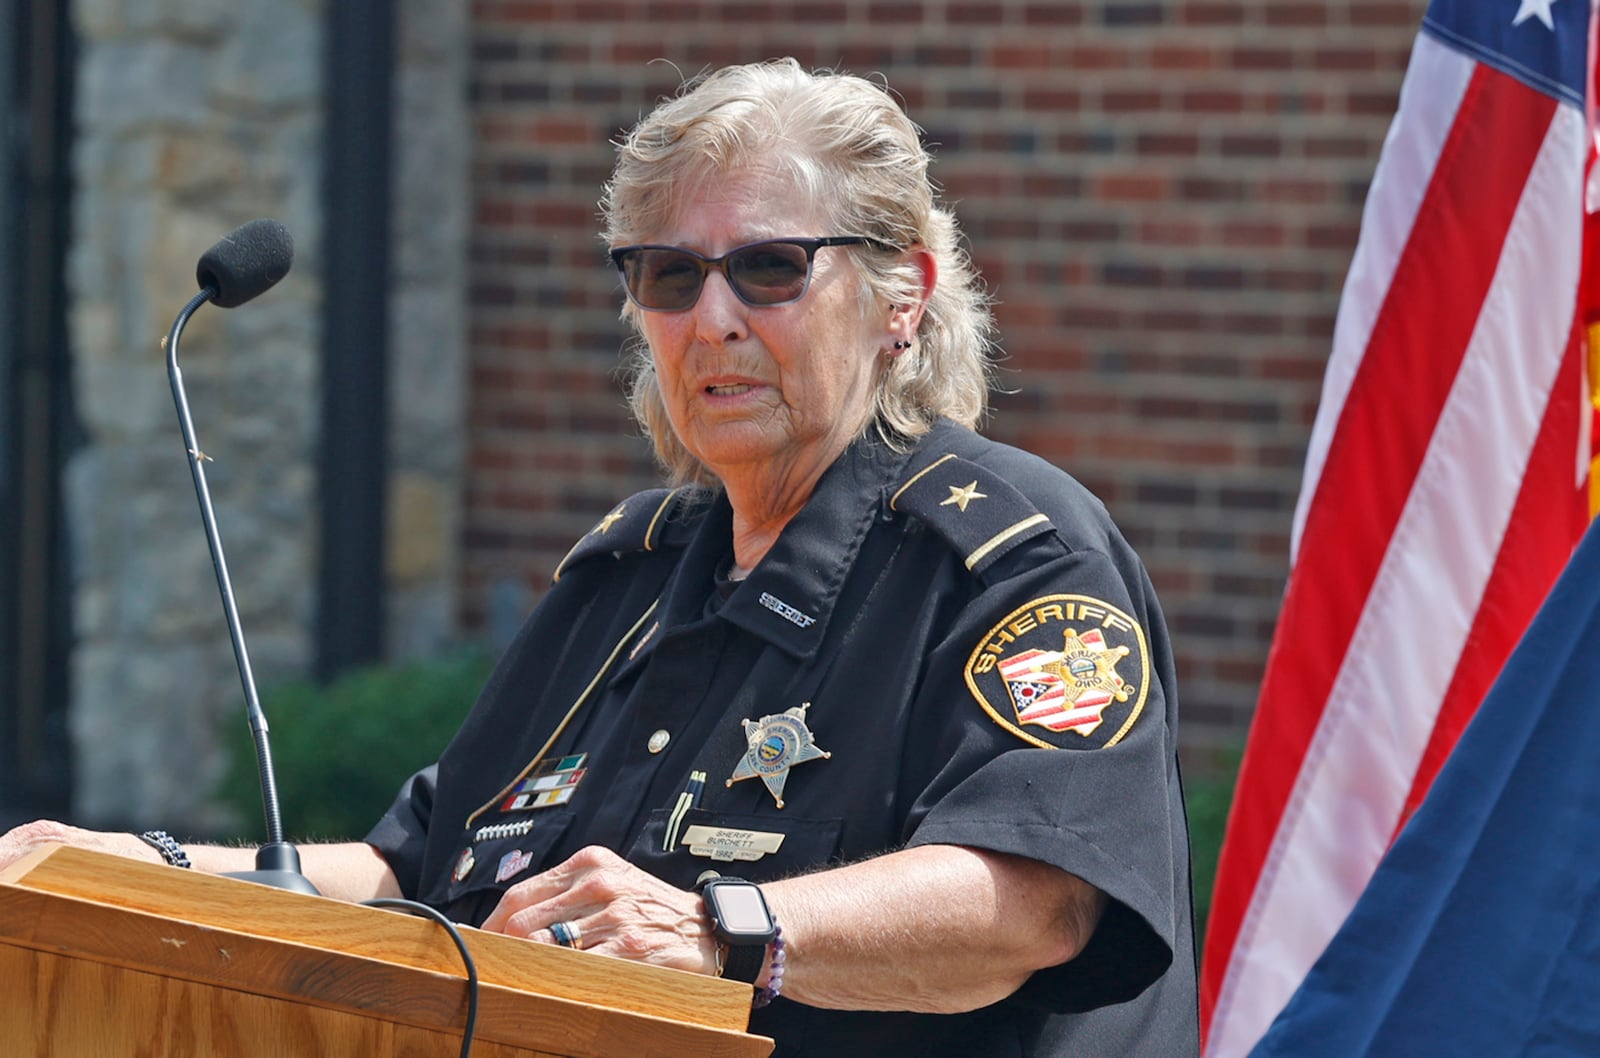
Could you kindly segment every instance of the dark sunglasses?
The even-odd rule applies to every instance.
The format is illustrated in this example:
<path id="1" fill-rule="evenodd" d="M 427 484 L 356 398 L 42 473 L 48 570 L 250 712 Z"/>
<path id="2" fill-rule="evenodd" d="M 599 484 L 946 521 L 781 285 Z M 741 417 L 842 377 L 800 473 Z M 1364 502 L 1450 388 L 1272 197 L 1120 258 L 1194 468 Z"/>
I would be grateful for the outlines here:
<path id="1" fill-rule="evenodd" d="M 685 248 L 660 245 L 640 245 L 615 248 L 609 253 L 620 273 L 629 299 L 638 307 L 651 311 L 673 312 L 689 310 L 697 303 L 709 271 L 720 270 L 736 295 L 747 305 L 758 307 L 783 305 L 801 299 L 808 289 L 816 250 L 824 247 L 867 244 L 880 248 L 888 248 L 873 238 L 845 237 L 770 239 L 739 246 L 714 259 Z"/>

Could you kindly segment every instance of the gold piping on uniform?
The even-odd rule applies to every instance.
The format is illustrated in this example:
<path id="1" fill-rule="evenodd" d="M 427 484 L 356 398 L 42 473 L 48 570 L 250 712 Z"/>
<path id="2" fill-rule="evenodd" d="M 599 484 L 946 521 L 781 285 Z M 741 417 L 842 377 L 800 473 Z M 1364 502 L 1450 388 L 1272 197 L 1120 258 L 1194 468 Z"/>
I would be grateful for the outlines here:
<path id="1" fill-rule="evenodd" d="M 587 537 L 593 533 L 593 528 L 580 537 L 571 547 L 558 564 L 552 576 L 551 583 L 558 583 L 567 562 Z"/>
<path id="2" fill-rule="evenodd" d="M 977 564 L 992 551 L 1010 538 L 1038 524 L 1048 522 L 1047 516 L 1042 513 L 1038 513 L 1017 523 L 997 534 L 970 554 L 964 562 L 969 570 L 974 569 Z"/>
<path id="3" fill-rule="evenodd" d="M 946 461 L 957 457 L 952 453 L 942 457 L 914 476 L 894 494 L 889 505 L 891 510 L 895 510 L 898 499 L 919 480 Z"/>
<path id="4" fill-rule="evenodd" d="M 491 799 L 472 813 L 465 822 L 465 829 L 470 829 L 477 818 L 498 803 L 539 764 L 615 661 L 622 648 L 659 606 L 658 597 L 618 641 L 600 668 L 569 709 L 554 731 L 525 768 Z"/>
<path id="5" fill-rule="evenodd" d="M 653 550 L 652 542 L 658 522 L 682 487 L 670 491 L 659 506 L 651 520 L 644 539 L 645 551 Z"/>
<path id="6" fill-rule="evenodd" d="M 584 538 L 589 534 L 585 534 L 585 537 L 580 537 L 563 557 L 557 566 L 552 576 L 552 583 L 558 583 L 561 576 L 563 569 L 567 561 L 582 543 Z"/>

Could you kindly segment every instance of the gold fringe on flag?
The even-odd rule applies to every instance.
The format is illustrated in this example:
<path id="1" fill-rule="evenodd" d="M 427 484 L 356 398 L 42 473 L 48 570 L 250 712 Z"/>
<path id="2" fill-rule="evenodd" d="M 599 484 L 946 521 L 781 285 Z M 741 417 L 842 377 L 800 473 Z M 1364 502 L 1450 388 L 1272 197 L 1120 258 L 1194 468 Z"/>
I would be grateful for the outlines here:
<path id="1" fill-rule="evenodd" d="M 1589 324 L 1587 328 L 1588 349 L 1587 376 L 1596 425 L 1600 427 L 1600 320 Z M 1589 478 L 1589 493 L 1591 520 L 1600 516 L 1600 438 L 1591 438 L 1591 445 L 1595 452 L 1591 459 Z"/>

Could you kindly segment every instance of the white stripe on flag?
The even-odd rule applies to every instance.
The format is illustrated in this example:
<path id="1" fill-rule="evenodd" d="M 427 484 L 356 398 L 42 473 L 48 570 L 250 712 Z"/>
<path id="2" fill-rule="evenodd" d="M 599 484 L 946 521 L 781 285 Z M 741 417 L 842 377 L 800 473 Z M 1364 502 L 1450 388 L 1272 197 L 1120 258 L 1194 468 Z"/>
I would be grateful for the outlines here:
<path id="1" fill-rule="evenodd" d="M 1336 428 L 1399 259 L 1409 239 L 1420 206 L 1475 64 L 1425 34 L 1418 34 L 1402 88 L 1400 108 L 1389 131 L 1363 214 L 1358 245 L 1342 292 L 1330 359 L 1308 448 L 1302 486 L 1293 522 L 1290 562 L 1296 561 L 1306 520 Z"/>

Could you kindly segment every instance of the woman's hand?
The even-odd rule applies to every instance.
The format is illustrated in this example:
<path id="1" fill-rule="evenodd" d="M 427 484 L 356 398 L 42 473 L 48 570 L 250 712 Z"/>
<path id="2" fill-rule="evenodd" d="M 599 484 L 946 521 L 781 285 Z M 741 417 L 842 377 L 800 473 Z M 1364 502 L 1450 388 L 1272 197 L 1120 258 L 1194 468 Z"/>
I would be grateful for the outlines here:
<path id="1" fill-rule="evenodd" d="M 582 949 L 654 965 L 714 975 L 716 942 L 698 894 L 673 887 L 600 847 L 583 848 L 562 864 L 510 887 L 481 928 L 546 943 L 556 943 L 550 928 L 554 922 L 576 927 Z"/>
<path id="2" fill-rule="evenodd" d="M 133 834 L 91 831 L 48 820 L 40 820 L 21 825 L 0 836 L 0 870 L 39 848 L 49 844 L 62 844 L 157 863 L 163 862 L 160 854 Z"/>

